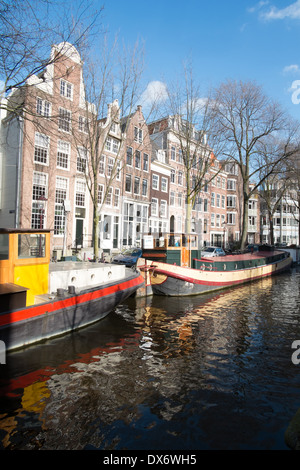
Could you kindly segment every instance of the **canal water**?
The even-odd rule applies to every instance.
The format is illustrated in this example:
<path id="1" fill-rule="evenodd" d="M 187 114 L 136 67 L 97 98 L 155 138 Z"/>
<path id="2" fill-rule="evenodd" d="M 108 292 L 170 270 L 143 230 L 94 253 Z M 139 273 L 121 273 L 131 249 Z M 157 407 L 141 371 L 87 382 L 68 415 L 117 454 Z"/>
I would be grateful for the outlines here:
<path id="1" fill-rule="evenodd" d="M 129 300 L 117 308 L 104 320 L 80 331 L 25 350 L 7 354 L 5 364 L 0 365 L 1 380 L 0 413 L 0 449 L 57 450 L 97 449 L 109 451 L 122 450 L 229 450 L 256 449 L 263 450 L 288 449 L 284 437 L 286 429 L 300 406 L 300 366 L 292 361 L 292 343 L 300 338 L 300 269 L 296 268 L 289 273 L 211 295 L 183 298 L 158 297 Z"/>

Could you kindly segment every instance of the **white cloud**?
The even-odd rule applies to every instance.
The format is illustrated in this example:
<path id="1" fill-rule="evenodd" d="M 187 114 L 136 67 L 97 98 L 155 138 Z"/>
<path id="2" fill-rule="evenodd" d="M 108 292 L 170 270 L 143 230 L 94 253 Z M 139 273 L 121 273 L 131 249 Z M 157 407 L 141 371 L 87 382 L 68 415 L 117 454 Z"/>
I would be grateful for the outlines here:
<path id="1" fill-rule="evenodd" d="M 168 97 L 168 93 L 166 84 L 160 81 L 152 81 L 148 83 L 147 87 L 143 93 L 141 97 L 141 104 L 144 106 L 148 106 L 157 103 L 165 102 Z"/>
<path id="2" fill-rule="evenodd" d="M 293 19 L 300 19 L 300 0 L 297 0 L 297 1 L 284 8 L 280 9 L 276 7 L 272 6 L 269 10 L 262 13 L 261 14 L 261 18 L 265 20 L 269 20 L 286 19 L 284 18 Z"/>
<path id="3" fill-rule="evenodd" d="M 269 4 L 269 1 L 268 0 L 266 1 L 261 1 L 257 3 L 257 4 L 252 7 L 248 8 L 248 12 L 250 13 L 254 13 L 256 12 L 265 6 Z"/>
<path id="4" fill-rule="evenodd" d="M 291 64 L 293 65 L 286 66 L 284 67 L 283 72 L 285 74 L 298 73 L 300 70 L 299 65 L 295 64 Z"/>

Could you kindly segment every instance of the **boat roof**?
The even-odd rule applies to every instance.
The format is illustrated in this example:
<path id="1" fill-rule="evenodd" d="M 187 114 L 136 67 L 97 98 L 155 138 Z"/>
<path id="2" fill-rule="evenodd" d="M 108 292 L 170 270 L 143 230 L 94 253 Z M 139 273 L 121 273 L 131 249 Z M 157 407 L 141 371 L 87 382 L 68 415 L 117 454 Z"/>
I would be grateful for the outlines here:
<path id="1" fill-rule="evenodd" d="M 206 257 L 200 258 L 207 261 L 208 261 L 212 262 L 210 263 L 217 262 L 239 261 L 246 260 L 252 260 L 264 258 L 276 255 L 282 253 L 282 250 L 275 250 L 273 251 L 260 251 L 252 253 L 250 252 L 238 254 L 228 254 L 224 256 L 210 257 L 204 258 Z"/>

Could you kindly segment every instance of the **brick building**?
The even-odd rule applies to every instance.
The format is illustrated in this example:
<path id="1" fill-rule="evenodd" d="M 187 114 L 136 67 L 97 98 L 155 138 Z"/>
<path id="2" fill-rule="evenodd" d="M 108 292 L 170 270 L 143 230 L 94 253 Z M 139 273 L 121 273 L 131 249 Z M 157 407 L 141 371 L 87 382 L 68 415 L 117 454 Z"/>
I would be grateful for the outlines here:
<path id="1" fill-rule="evenodd" d="M 178 136 L 178 120 L 171 115 L 147 125 L 140 105 L 127 117 L 121 117 L 118 101 L 107 104 L 107 116 L 99 120 L 94 107 L 85 100 L 81 57 L 71 44 L 53 46 L 51 53 L 54 60 L 41 75 L 31 77 L 25 86 L 12 92 L 7 101 L 7 110 L 0 110 L 0 226 L 14 228 L 51 228 L 51 250 L 58 256 L 80 250 L 92 257 L 93 223 L 94 209 L 99 213 L 99 234 L 98 247 L 110 256 L 124 247 L 141 245 L 142 233 L 177 232 L 186 232 L 186 181 L 182 141 Z M 242 186 L 237 164 L 218 161 L 210 150 L 211 161 L 192 209 L 191 232 L 198 234 L 200 245 L 215 245 L 233 248 L 240 239 L 242 214 Z M 259 200 L 256 194 L 249 201 L 249 229 L 248 242 L 259 242 Z M 194 129 L 194 145 L 197 150 L 197 160 L 189 175 L 192 184 L 208 148 L 200 142 L 200 134 Z M 98 172 L 93 194 L 87 187 L 92 187 L 89 177 L 92 150 L 98 159 Z M 92 149 L 89 137 L 92 122 L 99 140 L 96 148 Z"/>
<path id="2" fill-rule="evenodd" d="M 1 225 L 8 227 L 33 228 L 41 228 L 46 227 L 51 229 L 51 250 L 66 250 L 76 245 L 87 246 L 89 241 L 92 212 L 82 168 L 82 159 L 85 153 L 84 147 L 80 148 L 77 143 L 85 130 L 84 122 L 87 106 L 84 96 L 81 59 L 76 49 L 70 43 L 52 47 L 51 58 L 55 59 L 40 76 L 32 76 L 23 87 L 12 92 L 8 99 L 7 109 L 13 108 L 14 112 L 1 116 L 2 174 L 2 185 Z M 91 113 L 93 108 L 88 106 Z"/>

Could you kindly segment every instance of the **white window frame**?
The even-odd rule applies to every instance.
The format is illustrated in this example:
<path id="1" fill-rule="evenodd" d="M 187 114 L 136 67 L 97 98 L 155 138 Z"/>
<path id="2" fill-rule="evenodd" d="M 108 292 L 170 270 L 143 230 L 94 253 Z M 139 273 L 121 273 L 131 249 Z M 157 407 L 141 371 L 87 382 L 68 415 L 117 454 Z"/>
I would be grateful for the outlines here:
<path id="1" fill-rule="evenodd" d="M 50 137 L 46 135 L 39 132 L 35 132 L 35 136 L 34 155 L 34 163 L 40 164 L 41 165 L 48 166 L 49 164 L 49 159 L 50 141 Z M 39 151 L 41 152 L 45 152 L 46 159 L 45 163 L 44 161 L 40 161 L 36 158 Z M 44 156 L 43 154 L 43 158 L 44 160 Z"/>
<path id="2" fill-rule="evenodd" d="M 152 189 L 157 190 L 159 189 L 159 175 L 155 174 L 152 174 Z"/>
<path id="3" fill-rule="evenodd" d="M 162 192 L 168 192 L 168 179 L 165 177 L 161 177 L 161 188 Z"/>
<path id="4" fill-rule="evenodd" d="M 64 79 L 61 79 L 60 82 L 60 95 L 72 101 L 73 99 L 73 88 L 74 88 L 73 84 Z"/>
<path id="5" fill-rule="evenodd" d="M 69 142 L 62 140 L 59 139 L 57 143 L 57 155 L 56 164 L 57 168 L 65 170 L 70 170 L 70 166 L 71 144 Z M 59 164 L 59 159 L 62 158 L 58 155 L 61 154 L 63 159 L 66 161 L 66 166 L 64 165 Z"/>

